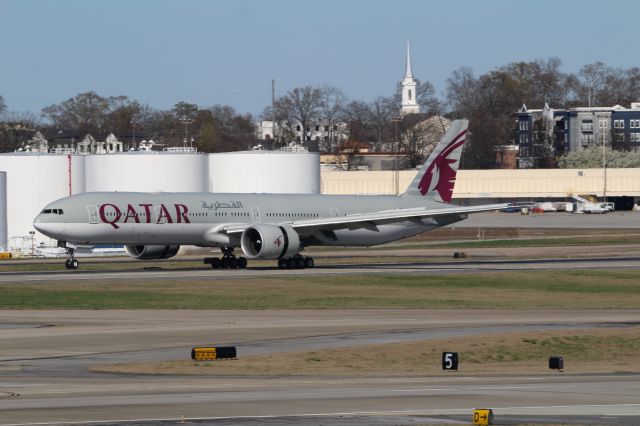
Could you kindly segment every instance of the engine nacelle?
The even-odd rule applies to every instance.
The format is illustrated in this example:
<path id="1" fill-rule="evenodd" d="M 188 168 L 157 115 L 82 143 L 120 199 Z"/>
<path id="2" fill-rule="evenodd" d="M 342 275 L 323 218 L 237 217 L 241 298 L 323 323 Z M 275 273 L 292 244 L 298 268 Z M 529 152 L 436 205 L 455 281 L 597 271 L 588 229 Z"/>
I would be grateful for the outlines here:
<path id="1" fill-rule="evenodd" d="M 131 257 L 141 260 L 150 260 L 171 258 L 177 254 L 180 247 L 179 245 L 125 245 L 125 252 Z"/>
<path id="2" fill-rule="evenodd" d="M 291 228 L 286 226 L 268 225 L 256 225 L 246 228 L 243 232 L 241 238 L 241 246 L 242 250 L 247 257 L 251 259 L 278 259 L 290 257 L 299 253 L 300 247 L 300 241 L 297 232 Z"/>

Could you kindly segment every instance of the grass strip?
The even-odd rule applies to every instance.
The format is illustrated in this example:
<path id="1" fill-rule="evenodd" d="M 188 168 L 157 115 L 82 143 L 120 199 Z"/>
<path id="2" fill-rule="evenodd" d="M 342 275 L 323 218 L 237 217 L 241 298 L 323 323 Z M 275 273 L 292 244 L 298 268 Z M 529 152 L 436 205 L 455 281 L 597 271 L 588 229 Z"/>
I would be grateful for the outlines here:
<path id="1" fill-rule="evenodd" d="M 242 346 L 238 347 L 239 359 L 222 361 L 195 362 L 188 359 L 190 354 L 185 351 L 185 359 L 165 362 L 106 365 L 93 367 L 94 371 L 141 374 L 232 375 L 243 376 L 373 376 L 426 375 L 457 374 L 441 370 L 441 355 L 443 351 L 459 352 L 459 372 L 478 374 L 507 373 L 522 374 L 543 373 L 554 374 L 548 368 L 548 357 L 553 356 L 562 356 L 564 360 L 564 371 L 568 373 L 621 372 L 640 372 L 640 359 L 636 356 L 640 349 L 640 327 L 622 328 L 575 330 L 557 330 L 545 332 L 510 333 L 407 342 L 392 344 L 360 346 L 335 349 L 253 356 L 242 356 Z"/>
<path id="2" fill-rule="evenodd" d="M 581 271 L 565 270 L 561 271 L 522 271 L 474 274 L 398 275 L 354 275 L 335 277 L 306 275 L 295 277 L 271 278 L 152 280 L 107 280 L 100 282 L 77 281 L 36 284 L 13 283 L 0 285 L 0 309 L 344 309 L 367 308 L 506 309 L 611 309 L 636 308 L 640 305 L 639 270 L 617 270 Z"/>

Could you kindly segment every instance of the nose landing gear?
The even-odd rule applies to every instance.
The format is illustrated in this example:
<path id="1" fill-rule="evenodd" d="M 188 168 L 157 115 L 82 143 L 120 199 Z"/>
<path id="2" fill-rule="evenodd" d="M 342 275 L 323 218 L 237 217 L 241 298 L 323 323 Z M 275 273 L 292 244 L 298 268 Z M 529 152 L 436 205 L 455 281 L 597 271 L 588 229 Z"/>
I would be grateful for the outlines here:
<path id="1" fill-rule="evenodd" d="M 66 269 L 73 270 L 78 269 L 79 265 L 79 261 L 74 257 L 74 249 L 72 248 L 66 248 L 67 253 L 70 257 L 65 261 L 65 265 Z"/>

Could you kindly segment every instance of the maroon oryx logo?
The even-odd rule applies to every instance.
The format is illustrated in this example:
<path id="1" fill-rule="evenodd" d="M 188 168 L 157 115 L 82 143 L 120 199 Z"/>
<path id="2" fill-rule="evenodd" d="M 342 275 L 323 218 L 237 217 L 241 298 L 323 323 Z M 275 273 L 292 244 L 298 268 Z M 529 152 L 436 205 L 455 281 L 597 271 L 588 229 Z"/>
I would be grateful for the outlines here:
<path id="1" fill-rule="evenodd" d="M 274 245 L 278 247 L 281 247 L 282 241 L 281 242 L 281 237 L 277 237 L 274 241 Z"/>
<path id="2" fill-rule="evenodd" d="M 441 151 L 427 168 L 423 177 L 418 185 L 418 189 L 423 196 L 435 190 L 442 201 L 447 202 L 451 201 L 455 181 L 457 166 L 455 163 L 459 160 L 448 158 L 464 145 L 466 129 L 459 134 Z"/>

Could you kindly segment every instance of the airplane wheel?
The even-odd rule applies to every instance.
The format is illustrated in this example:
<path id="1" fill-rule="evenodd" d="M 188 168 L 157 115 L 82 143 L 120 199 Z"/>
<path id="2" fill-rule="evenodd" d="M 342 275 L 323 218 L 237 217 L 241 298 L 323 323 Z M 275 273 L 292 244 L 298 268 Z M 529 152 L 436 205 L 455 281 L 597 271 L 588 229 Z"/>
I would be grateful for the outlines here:
<path id="1" fill-rule="evenodd" d="M 295 267 L 299 269 L 303 269 L 305 266 L 305 262 L 304 258 L 300 257 L 294 259 L 295 265 Z"/>
<path id="2" fill-rule="evenodd" d="M 238 258 L 238 267 L 242 269 L 246 268 L 248 263 L 246 258 L 242 257 Z"/>
<path id="3" fill-rule="evenodd" d="M 65 268 L 67 269 L 71 269 L 71 265 L 70 263 L 71 259 L 66 259 L 65 262 Z"/>
<path id="4" fill-rule="evenodd" d="M 74 269 L 74 270 L 78 268 L 79 267 L 79 263 L 78 260 L 74 259 L 70 259 L 69 266 L 70 264 L 70 269 Z"/>
<path id="5" fill-rule="evenodd" d="M 288 263 L 286 259 L 279 259 L 278 262 L 278 267 L 279 269 L 283 269 L 287 267 L 288 266 L 287 263 Z"/>
<path id="6" fill-rule="evenodd" d="M 306 257 L 304 260 L 304 267 L 307 268 L 313 268 L 314 266 L 314 259 L 311 257 Z"/>
<path id="7" fill-rule="evenodd" d="M 220 268 L 220 259 L 216 258 L 215 258 L 211 260 L 211 266 L 213 269 L 217 269 Z"/>
<path id="8" fill-rule="evenodd" d="M 238 259 L 235 257 L 230 257 L 228 260 L 229 267 L 233 269 L 237 268 L 238 266 Z"/>
<path id="9" fill-rule="evenodd" d="M 221 259 L 220 260 L 220 267 L 225 269 L 229 267 L 229 260 L 227 258 L 223 258 Z"/>

